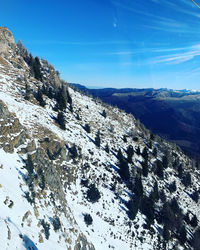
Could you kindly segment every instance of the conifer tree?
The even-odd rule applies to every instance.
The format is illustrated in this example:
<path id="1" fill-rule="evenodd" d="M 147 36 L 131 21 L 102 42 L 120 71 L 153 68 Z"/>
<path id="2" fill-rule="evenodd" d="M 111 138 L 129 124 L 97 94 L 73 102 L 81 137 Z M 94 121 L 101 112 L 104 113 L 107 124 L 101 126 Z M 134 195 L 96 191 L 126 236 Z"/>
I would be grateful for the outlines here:
<path id="1" fill-rule="evenodd" d="M 59 124 L 61 129 L 65 130 L 66 129 L 65 122 L 66 124 L 65 118 L 63 112 L 58 112 L 57 119 L 58 124 Z"/>
<path id="2" fill-rule="evenodd" d="M 200 168 L 200 162 L 198 161 L 196 161 L 195 166 L 195 167 L 198 171 Z"/>
<path id="3" fill-rule="evenodd" d="M 185 241 L 186 243 L 187 237 L 187 233 L 186 229 L 184 225 L 183 224 L 180 230 L 179 236 L 179 240 L 182 245 L 184 245 Z"/>
<path id="4" fill-rule="evenodd" d="M 134 220 L 136 216 L 139 209 L 139 201 L 137 196 L 133 196 L 128 202 L 127 204 L 128 212 L 129 219 Z"/>
<path id="5" fill-rule="evenodd" d="M 102 115 L 105 119 L 107 116 L 106 112 L 107 111 L 103 110 Z"/>
<path id="6" fill-rule="evenodd" d="M 49 86 L 47 95 L 51 100 L 54 96 L 53 89 L 50 87 Z"/>
<path id="7" fill-rule="evenodd" d="M 37 171 L 37 172 L 39 179 L 39 183 L 38 184 L 41 189 L 44 190 L 45 186 L 45 179 L 43 171 L 40 167 Z"/>
<path id="8" fill-rule="evenodd" d="M 172 193 L 176 191 L 176 181 L 175 180 L 170 184 L 169 185 L 169 189 L 170 193 Z"/>
<path id="9" fill-rule="evenodd" d="M 181 180 L 183 176 L 183 169 L 182 164 L 179 164 L 178 169 L 178 176 Z"/>
<path id="10" fill-rule="evenodd" d="M 133 190 L 135 195 L 139 197 L 142 197 L 143 195 L 143 186 L 142 182 L 141 177 L 140 175 L 137 175 L 135 179 L 134 190 Z"/>
<path id="11" fill-rule="evenodd" d="M 159 194 L 158 185 L 157 181 L 155 181 L 153 189 L 150 195 L 151 199 L 154 201 L 158 201 L 159 199 Z"/>
<path id="12" fill-rule="evenodd" d="M 81 119 L 78 112 L 77 114 L 76 112 L 76 119 L 80 121 Z"/>
<path id="13" fill-rule="evenodd" d="M 119 173 L 122 179 L 128 181 L 130 177 L 128 162 L 124 159 L 121 159 L 119 162 Z"/>
<path id="14" fill-rule="evenodd" d="M 105 147 L 105 150 L 108 154 L 110 151 L 108 144 L 108 142 Z"/>
<path id="15" fill-rule="evenodd" d="M 139 145 L 136 150 L 136 154 L 139 155 L 141 154 Z"/>
<path id="16" fill-rule="evenodd" d="M 152 149 L 152 141 L 150 140 L 148 144 L 148 148 Z"/>
<path id="17" fill-rule="evenodd" d="M 163 228 L 163 237 L 165 241 L 169 241 L 170 237 L 170 233 L 167 225 L 164 225 Z"/>
<path id="18" fill-rule="evenodd" d="M 153 224 L 154 218 L 155 217 L 154 212 L 154 202 L 150 197 L 144 196 L 143 197 L 141 203 L 140 209 L 143 214 L 147 217 L 147 220 L 148 224 Z"/>
<path id="19" fill-rule="evenodd" d="M 68 89 L 66 92 L 67 98 L 67 102 L 70 104 L 72 104 L 72 99 L 70 95 Z"/>
<path id="20" fill-rule="evenodd" d="M 133 146 L 131 145 L 129 145 L 127 151 L 127 159 L 129 163 L 132 163 L 132 158 L 134 153 Z"/>
<path id="21" fill-rule="evenodd" d="M 99 200 L 101 196 L 99 191 L 96 187 L 95 184 L 91 184 L 89 187 L 89 189 L 87 191 L 87 199 L 91 202 L 93 203 L 98 201 Z"/>
<path id="22" fill-rule="evenodd" d="M 160 195 L 159 195 L 162 202 L 165 203 L 166 201 L 166 195 L 163 189 L 160 191 Z"/>
<path id="23" fill-rule="evenodd" d="M 33 203 L 35 198 L 35 194 L 33 184 L 34 175 L 33 174 L 34 167 L 31 155 L 29 154 L 28 154 L 26 162 L 25 169 L 27 170 L 28 174 L 25 179 L 26 179 L 26 184 L 28 185 L 31 195 L 27 193 L 27 197 L 25 198 L 28 198 L 30 202 L 32 202 Z"/>
<path id="24" fill-rule="evenodd" d="M 123 160 L 124 157 L 123 156 L 120 148 L 119 147 L 117 154 L 117 158 L 119 161 Z"/>
<path id="25" fill-rule="evenodd" d="M 42 225 L 45 236 L 45 237 L 48 241 L 50 235 L 50 231 L 49 233 L 50 229 L 50 224 L 49 223 L 44 221 L 44 219 L 43 219 L 41 220 L 40 221 L 41 225 Z"/>
<path id="26" fill-rule="evenodd" d="M 150 136 L 150 140 L 155 140 L 155 137 L 153 133 L 151 133 Z"/>
<path id="27" fill-rule="evenodd" d="M 38 57 L 35 57 L 33 64 L 33 69 L 35 78 L 40 81 L 42 81 L 42 79 L 41 66 L 40 61 Z"/>
<path id="28" fill-rule="evenodd" d="M 196 189 L 192 194 L 191 196 L 193 200 L 197 203 L 198 203 L 199 199 L 199 193 Z"/>
<path id="29" fill-rule="evenodd" d="M 95 138 L 95 145 L 98 147 L 100 147 L 100 141 L 101 143 L 100 138 L 100 132 L 98 129 L 98 131 Z"/>
<path id="30" fill-rule="evenodd" d="M 73 107 L 71 103 L 69 109 L 72 114 L 73 112 Z"/>
<path id="31" fill-rule="evenodd" d="M 32 175 L 33 173 L 34 166 L 33 163 L 32 158 L 30 154 L 28 154 L 26 162 L 26 166 L 25 167 L 28 172 L 29 175 Z"/>
<path id="32" fill-rule="evenodd" d="M 36 94 L 36 98 L 40 105 L 40 106 L 44 107 L 46 104 L 43 98 L 43 95 L 41 90 L 39 86 Z"/>
<path id="33" fill-rule="evenodd" d="M 27 100 L 30 100 L 30 96 L 31 92 L 30 85 L 27 83 L 26 82 L 25 89 L 25 97 L 23 97 Z"/>
<path id="34" fill-rule="evenodd" d="M 181 210 L 175 197 L 171 200 L 170 205 L 170 206 L 172 210 L 175 214 L 181 214 Z"/>
<path id="35" fill-rule="evenodd" d="M 64 100 L 65 98 L 67 102 L 68 96 L 67 91 L 68 93 L 67 84 L 66 83 L 62 81 L 62 85 L 60 89 L 61 89 L 61 92 L 64 98 Z"/>
<path id="36" fill-rule="evenodd" d="M 84 128 L 87 133 L 90 133 L 91 132 L 90 127 L 88 123 L 86 123 Z"/>
<path id="37" fill-rule="evenodd" d="M 56 94 L 55 98 L 57 102 L 57 108 L 62 111 L 65 109 L 66 109 L 67 105 L 66 93 L 64 92 L 63 88 L 59 88 Z"/>
<path id="38" fill-rule="evenodd" d="M 87 226 L 91 225 L 93 221 L 93 220 L 90 214 L 84 214 L 84 220 Z"/>
<path id="39" fill-rule="evenodd" d="M 77 149 L 75 144 L 74 143 L 70 150 L 71 152 L 72 158 L 74 158 L 78 157 L 78 154 Z"/>
<path id="40" fill-rule="evenodd" d="M 144 160 L 148 161 L 148 151 L 146 146 L 145 146 L 142 153 L 142 158 L 143 156 Z"/>
<path id="41" fill-rule="evenodd" d="M 194 215 L 190 222 L 190 223 L 193 228 L 197 227 L 198 223 L 197 217 L 198 216 Z"/>
<path id="42" fill-rule="evenodd" d="M 55 216 L 57 217 L 54 217 L 52 222 L 54 230 L 54 231 L 58 231 L 61 227 L 61 225 L 59 217 Z"/>
<path id="43" fill-rule="evenodd" d="M 182 183 L 186 186 L 184 187 L 189 187 L 191 184 L 191 176 L 189 172 L 188 171 L 182 179 Z"/>
<path id="44" fill-rule="evenodd" d="M 34 63 L 34 59 L 31 53 L 29 53 L 29 56 L 27 61 L 26 61 L 29 66 L 30 70 L 29 69 L 30 75 L 34 77 L 34 66 L 33 68 Z"/>
<path id="45" fill-rule="evenodd" d="M 176 217 L 176 216 L 172 210 L 168 202 L 165 202 L 162 207 L 161 212 L 160 210 L 160 215 L 161 223 L 162 223 L 168 227 L 170 231 L 175 229 Z"/>
<path id="46" fill-rule="evenodd" d="M 159 195 L 162 202 L 165 203 L 167 199 L 166 195 L 164 190 L 163 189 L 160 191 L 160 195 Z"/>
<path id="47" fill-rule="evenodd" d="M 154 147 L 153 151 L 153 155 L 156 159 L 157 155 L 157 149 L 158 148 Z"/>
<path id="48" fill-rule="evenodd" d="M 25 51 L 26 50 L 24 46 L 21 41 L 22 40 L 18 40 L 17 45 L 16 43 L 18 50 L 18 54 L 19 54 L 24 57 Z"/>
<path id="49" fill-rule="evenodd" d="M 192 240 L 192 245 L 194 249 L 195 250 L 199 250 L 200 242 L 200 227 L 198 227 L 194 234 L 194 236 Z"/>
<path id="50" fill-rule="evenodd" d="M 142 167 L 142 173 L 144 177 L 147 177 L 148 175 L 148 162 L 145 160 L 141 163 Z"/>
<path id="51" fill-rule="evenodd" d="M 44 83 L 42 86 L 42 89 L 41 90 L 44 95 L 47 95 L 48 91 L 47 85 L 46 87 Z"/>
<path id="52" fill-rule="evenodd" d="M 186 222 L 189 226 L 190 223 L 190 219 L 188 211 L 184 216 L 185 223 Z"/>
<path id="53" fill-rule="evenodd" d="M 166 169 L 167 168 L 169 163 L 167 155 L 164 155 L 162 158 L 162 164 L 164 169 Z"/>
<path id="54" fill-rule="evenodd" d="M 126 144 L 127 143 L 127 139 L 126 135 L 123 135 L 123 140 Z"/>
<path id="55" fill-rule="evenodd" d="M 159 160 L 157 160 L 156 163 L 156 173 L 159 178 L 162 179 L 164 178 L 163 166 L 161 161 Z"/>

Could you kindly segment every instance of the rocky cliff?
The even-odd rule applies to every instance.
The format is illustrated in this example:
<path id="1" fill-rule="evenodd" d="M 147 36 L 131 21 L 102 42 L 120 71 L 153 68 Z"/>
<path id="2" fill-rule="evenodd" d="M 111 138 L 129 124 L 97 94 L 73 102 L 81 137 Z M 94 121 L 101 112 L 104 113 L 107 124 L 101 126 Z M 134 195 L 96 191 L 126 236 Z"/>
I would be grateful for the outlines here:
<path id="1" fill-rule="evenodd" d="M 4 27 L 0 27 L 0 54 L 9 54 L 10 51 L 15 49 L 15 42 L 12 34 L 8 29 Z"/>

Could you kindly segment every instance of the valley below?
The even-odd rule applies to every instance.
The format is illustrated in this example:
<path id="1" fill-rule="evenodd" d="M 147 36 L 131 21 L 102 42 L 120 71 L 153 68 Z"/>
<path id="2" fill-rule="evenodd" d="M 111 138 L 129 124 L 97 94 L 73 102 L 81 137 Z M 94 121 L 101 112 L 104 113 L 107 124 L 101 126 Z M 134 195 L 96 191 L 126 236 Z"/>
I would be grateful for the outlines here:
<path id="1" fill-rule="evenodd" d="M 138 119 L 149 129 L 154 133 L 177 144 L 189 155 L 196 159 L 200 159 L 200 92 L 183 90 L 155 89 L 114 89 L 110 88 L 100 89 L 90 89 L 78 84 L 72 84 L 85 93 L 87 93 L 95 98 L 99 98 L 104 102 L 112 105 L 134 115 L 136 119 Z"/>

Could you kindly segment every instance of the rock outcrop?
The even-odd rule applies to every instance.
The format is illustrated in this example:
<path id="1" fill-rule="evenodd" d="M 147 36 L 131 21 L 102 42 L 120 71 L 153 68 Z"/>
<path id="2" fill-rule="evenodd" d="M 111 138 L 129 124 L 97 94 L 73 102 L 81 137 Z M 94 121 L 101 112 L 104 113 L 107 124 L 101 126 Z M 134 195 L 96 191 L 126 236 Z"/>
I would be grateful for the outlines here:
<path id="1" fill-rule="evenodd" d="M 11 114 L 5 104 L 0 100 L 0 146 L 3 147 L 4 151 L 7 152 L 12 153 L 14 150 L 14 148 L 18 147 L 24 143 L 27 137 L 26 131 L 21 125 L 15 115 L 16 114 Z"/>
<path id="2" fill-rule="evenodd" d="M 0 55 L 3 54 L 9 54 L 9 51 L 14 49 L 15 47 L 15 43 L 12 33 L 7 29 L 9 28 L 4 27 L 0 27 Z"/>

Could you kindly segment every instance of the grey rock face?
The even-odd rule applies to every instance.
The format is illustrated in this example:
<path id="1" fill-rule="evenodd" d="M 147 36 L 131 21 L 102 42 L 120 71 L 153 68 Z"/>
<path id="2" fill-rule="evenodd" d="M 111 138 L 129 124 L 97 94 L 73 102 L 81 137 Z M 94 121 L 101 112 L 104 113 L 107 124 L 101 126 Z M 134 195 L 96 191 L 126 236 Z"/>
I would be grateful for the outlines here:
<path id="1" fill-rule="evenodd" d="M 74 249 L 77 250 L 95 250 L 94 246 L 91 244 L 89 244 L 89 243 L 84 235 L 81 234 L 81 236 L 80 234 L 77 240 L 77 243 Z"/>
<path id="2" fill-rule="evenodd" d="M 7 108 L 4 102 L 0 100 L 0 119 L 5 120 L 3 121 L 7 121 L 9 119 L 10 115 L 10 113 Z"/>
<path id="3" fill-rule="evenodd" d="M 9 51 L 9 49 L 13 49 L 15 46 L 15 42 L 12 34 L 8 29 L 4 27 L 0 27 L 0 54 L 4 53 L 8 53 Z"/>
<path id="4" fill-rule="evenodd" d="M 14 147 L 17 147 L 23 144 L 25 141 L 27 137 L 26 132 L 22 127 L 22 126 L 19 121 L 15 116 L 14 114 L 10 113 L 6 105 L 0 99 L 0 134 L 3 135 L 0 139 L 0 145 L 6 152 L 10 152 L 12 153 L 14 149 Z M 9 127 L 8 125 L 9 123 Z"/>

